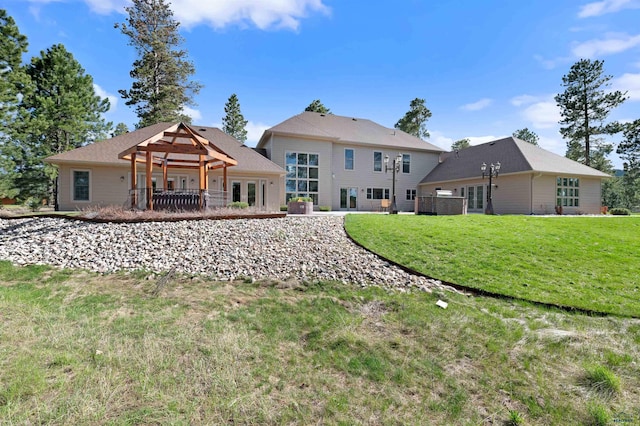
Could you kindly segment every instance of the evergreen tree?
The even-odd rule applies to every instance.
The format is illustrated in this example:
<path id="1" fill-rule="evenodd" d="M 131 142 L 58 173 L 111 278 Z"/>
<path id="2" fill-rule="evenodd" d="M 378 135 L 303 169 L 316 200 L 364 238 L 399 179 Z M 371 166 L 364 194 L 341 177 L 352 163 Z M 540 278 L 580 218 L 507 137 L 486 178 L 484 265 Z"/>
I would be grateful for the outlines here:
<path id="1" fill-rule="evenodd" d="M 124 8 L 128 14 L 127 22 L 114 25 L 124 34 L 129 37 L 129 44 L 135 48 L 138 55 L 130 74 L 134 81 L 130 90 L 118 90 L 127 105 L 133 105 L 139 118 L 138 128 L 144 127 L 160 122 L 175 122 L 179 121 L 190 123 L 190 118 L 182 112 L 185 106 L 195 106 L 193 98 L 200 90 L 202 86 L 198 83 L 188 80 L 195 72 L 193 64 L 188 58 L 187 51 L 179 47 L 184 42 L 178 31 L 179 23 L 175 21 L 169 4 L 164 0 L 133 0 L 132 6 Z"/>
<path id="2" fill-rule="evenodd" d="M 466 148 L 470 146 L 470 140 L 467 138 L 463 138 L 452 143 L 451 150 L 455 151 Z"/>
<path id="3" fill-rule="evenodd" d="M 0 155 L 0 197 L 14 198 L 18 193 L 13 184 L 13 172 L 16 166 L 8 154 L 14 149 L 10 142 L 19 103 L 21 95 L 29 90 L 29 80 L 21 65 L 23 53 L 27 51 L 28 42 L 25 36 L 21 34 L 13 18 L 7 14 L 5 10 L 0 9 Z"/>
<path id="4" fill-rule="evenodd" d="M 23 95 L 18 114 L 9 139 L 3 146 L 2 154 L 10 158 L 13 166 L 9 173 L 11 187 L 18 192 L 18 198 L 24 200 L 29 197 L 50 197 L 55 200 L 57 196 L 57 168 L 42 161 L 46 157 L 73 149 L 95 140 L 105 138 L 112 123 L 106 123 L 101 115 L 109 110 L 109 101 L 96 95 L 94 89 L 93 80 L 63 45 L 59 44 L 41 52 L 39 57 L 32 58 L 31 63 L 25 66 L 25 72 L 29 76 L 33 86 L 32 90 Z"/>
<path id="5" fill-rule="evenodd" d="M 625 207 L 631 208 L 640 204 L 640 118 L 633 122 L 625 125 L 624 135 L 624 139 L 619 145 L 616 152 L 620 155 L 624 162 L 624 174 L 620 181 L 623 203 Z"/>
<path id="6" fill-rule="evenodd" d="M 429 138 L 430 135 L 426 127 L 426 123 L 432 115 L 431 111 L 426 107 L 424 99 L 416 98 L 410 102 L 410 110 L 395 124 L 395 128 L 399 129 L 403 131 L 419 138 Z"/>
<path id="7" fill-rule="evenodd" d="M 527 128 L 522 128 L 524 129 L 519 129 L 513 132 L 512 136 L 519 139 L 532 144 L 538 147 L 539 137 L 536 133 L 532 131 Z"/>
<path id="8" fill-rule="evenodd" d="M 116 125 L 116 126 L 111 133 L 111 137 L 115 137 L 129 132 L 128 126 L 125 123 L 121 122 Z"/>
<path id="9" fill-rule="evenodd" d="M 563 76 L 562 81 L 566 91 L 554 97 L 561 111 L 560 132 L 567 141 L 567 157 L 603 171 L 611 170 L 611 164 L 607 157 L 613 148 L 611 144 L 607 144 L 599 135 L 610 135 L 621 131 L 620 125 L 616 122 L 604 123 L 607 117 L 612 109 L 624 102 L 626 93 L 607 90 L 611 76 L 603 75 L 603 61 L 583 59 L 574 64 L 567 75 Z"/>
<path id="10" fill-rule="evenodd" d="M 310 105 L 306 107 L 304 111 L 321 113 L 324 114 L 329 114 L 330 110 L 322 104 L 322 102 L 318 99 L 313 101 L 312 101 Z"/>
<path id="11" fill-rule="evenodd" d="M 236 94 L 232 94 L 225 105 L 225 116 L 222 120 L 224 132 L 233 137 L 244 144 L 247 138 L 247 132 L 245 128 L 248 122 L 241 113 L 239 101 Z"/>

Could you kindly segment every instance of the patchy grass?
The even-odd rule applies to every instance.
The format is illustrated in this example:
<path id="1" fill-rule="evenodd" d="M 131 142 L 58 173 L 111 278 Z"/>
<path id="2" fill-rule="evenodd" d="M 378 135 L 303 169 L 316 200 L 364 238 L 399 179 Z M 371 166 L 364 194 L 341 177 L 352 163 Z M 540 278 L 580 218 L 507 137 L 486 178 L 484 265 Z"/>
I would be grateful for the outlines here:
<path id="1" fill-rule="evenodd" d="M 464 216 L 348 215 L 345 220 L 345 228 L 351 237 L 374 252 L 429 276 L 469 287 L 533 301 L 640 318 L 640 256 L 640 220 L 636 217 L 551 217 L 470 215 Z"/>
<path id="2" fill-rule="evenodd" d="M 0 419 L 8 424 L 435 424 L 585 424 L 624 417 L 640 423 L 637 402 L 640 398 L 640 320 L 619 317 L 599 318 L 535 307 L 523 302 L 468 297 L 454 293 L 390 293 L 377 288 L 362 290 L 334 283 L 255 282 L 221 283 L 176 275 L 159 288 L 158 283 L 135 274 L 100 275 L 79 271 L 62 271 L 42 266 L 15 267 L 0 261 Z M 620 380 L 619 390 L 611 398 L 595 391 L 585 377 L 585 365 L 603 365 Z M 438 298 L 449 302 L 448 310 L 434 305 Z"/>

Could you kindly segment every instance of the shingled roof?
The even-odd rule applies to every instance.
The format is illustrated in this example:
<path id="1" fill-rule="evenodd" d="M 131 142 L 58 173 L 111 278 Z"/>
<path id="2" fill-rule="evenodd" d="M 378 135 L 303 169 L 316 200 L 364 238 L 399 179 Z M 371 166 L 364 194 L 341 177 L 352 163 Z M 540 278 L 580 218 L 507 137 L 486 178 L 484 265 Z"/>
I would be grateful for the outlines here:
<path id="1" fill-rule="evenodd" d="M 129 166 L 129 161 L 118 159 L 118 154 L 153 136 L 158 134 L 175 125 L 175 123 L 159 123 L 105 140 L 92 143 L 82 147 L 46 158 L 45 161 L 55 164 L 76 163 L 102 165 Z M 188 127 L 195 132 L 208 140 L 226 154 L 238 161 L 238 165 L 228 169 L 234 172 L 255 172 L 284 174 L 284 170 L 279 166 L 251 148 L 244 145 L 218 128 L 194 125 Z"/>
<path id="2" fill-rule="evenodd" d="M 443 182 L 455 180 L 476 178 L 481 175 L 480 167 L 483 162 L 488 164 L 501 162 L 500 174 L 531 172 L 560 174 L 567 175 L 606 178 L 610 175 L 548 151 L 534 145 L 513 137 L 502 139 L 462 149 L 457 152 L 451 152 L 443 155 L 442 162 L 431 171 L 420 183 L 428 183 Z"/>
<path id="3" fill-rule="evenodd" d="M 367 119 L 349 117 L 311 112 L 303 112 L 265 131 L 258 145 L 260 149 L 271 134 L 318 139 L 334 142 L 380 146 L 423 150 L 435 152 L 444 152 L 445 150 L 411 135 L 400 130 L 387 128 Z"/>

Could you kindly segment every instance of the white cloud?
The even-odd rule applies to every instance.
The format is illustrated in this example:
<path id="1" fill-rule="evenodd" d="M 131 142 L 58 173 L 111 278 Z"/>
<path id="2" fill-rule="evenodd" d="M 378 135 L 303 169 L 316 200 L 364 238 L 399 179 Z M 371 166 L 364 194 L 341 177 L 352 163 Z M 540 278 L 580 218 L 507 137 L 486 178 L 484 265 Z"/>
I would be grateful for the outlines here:
<path id="1" fill-rule="evenodd" d="M 526 95 L 517 96 L 511 99 L 511 103 L 517 107 L 527 106 L 521 112 L 522 116 L 531 123 L 532 127 L 541 129 L 550 128 L 557 126 L 560 119 L 560 111 L 556 103 L 553 95 L 546 95 L 534 96 Z"/>
<path id="2" fill-rule="evenodd" d="M 197 122 L 197 121 L 202 119 L 202 115 L 200 111 L 199 110 L 190 108 L 186 106 L 183 106 L 182 111 L 183 113 L 191 118 L 193 122 Z"/>
<path id="3" fill-rule="evenodd" d="M 255 123 L 249 120 L 245 128 L 247 131 L 247 142 L 253 146 L 255 146 L 261 137 L 265 130 L 266 130 L 272 126 L 261 123 Z"/>
<path id="4" fill-rule="evenodd" d="M 598 16 L 610 13 L 614 13 L 626 9 L 633 9 L 640 8 L 640 1 L 636 0 L 604 0 L 600 1 L 594 2 L 581 6 L 578 17 L 583 18 Z"/>
<path id="5" fill-rule="evenodd" d="M 504 136 L 499 136 L 488 135 L 484 136 L 468 136 L 469 141 L 471 145 L 477 145 L 500 139 L 507 137 L 506 135 Z"/>
<path id="6" fill-rule="evenodd" d="M 324 4 L 322 0 L 181 0 L 171 0 L 171 6 L 175 17 L 185 28 L 201 24 L 206 24 L 219 29 L 232 25 L 253 26 L 263 30 L 284 28 L 294 30 L 298 30 L 301 20 L 315 13 L 320 13 L 326 15 L 330 14 L 330 8 Z M 113 12 L 124 13 L 124 7 L 132 2 L 129 0 L 83 0 L 93 12 L 106 15 Z M 33 3 L 48 3 L 62 0 L 26 0 Z"/>
<path id="7" fill-rule="evenodd" d="M 466 104 L 460 107 L 461 109 L 469 111 L 476 111 L 481 110 L 491 105 L 493 101 L 492 99 L 488 98 L 484 98 L 472 103 Z"/>
<path id="8" fill-rule="evenodd" d="M 441 148 L 446 150 L 450 150 L 451 146 L 454 141 L 452 138 L 445 136 L 442 132 L 435 130 L 430 130 L 430 137 L 427 141 Z"/>
<path id="9" fill-rule="evenodd" d="M 99 85 L 94 83 L 93 86 L 95 94 L 101 98 L 102 99 L 106 98 L 108 99 L 110 103 L 110 107 L 109 111 L 112 112 L 116 110 L 118 102 L 118 97 L 115 95 L 109 93 L 100 86 Z"/>
<path id="10" fill-rule="evenodd" d="M 564 156 L 566 149 L 566 142 L 562 139 L 559 133 L 557 137 L 551 137 L 539 135 L 539 139 L 538 143 L 540 147 L 549 151 L 556 153 L 556 154 Z"/>
<path id="11" fill-rule="evenodd" d="M 637 46 L 640 46 L 640 34 L 633 36 L 625 34 L 607 34 L 605 39 L 599 39 L 589 40 L 585 42 L 575 44 L 572 48 L 572 52 L 576 57 L 589 59 L 602 56 L 603 55 L 619 53 Z"/>
<path id="12" fill-rule="evenodd" d="M 612 86 L 615 90 L 619 90 L 623 92 L 628 92 L 627 94 L 629 97 L 629 101 L 640 101 L 640 74 L 626 73 L 621 76 L 612 80 Z"/>

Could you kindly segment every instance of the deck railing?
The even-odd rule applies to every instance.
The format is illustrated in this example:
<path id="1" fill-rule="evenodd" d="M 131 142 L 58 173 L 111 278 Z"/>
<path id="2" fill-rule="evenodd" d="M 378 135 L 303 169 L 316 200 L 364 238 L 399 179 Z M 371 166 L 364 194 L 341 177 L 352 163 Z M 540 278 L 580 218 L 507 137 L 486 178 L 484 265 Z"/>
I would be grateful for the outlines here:
<path id="1" fill-rule="evenodd" d="M 217 208 L 224 207 L 227 199 L 225 191 L 217 191 L 193 189 L 165 189 L 139 188 L 134 190 L 129 190 L 129 201 L 128 203 L 131 208 L 148 209 L 148 200 L 152 200 L 152 208 L 155 210 L 169 210 L 182 211 Z"/>

